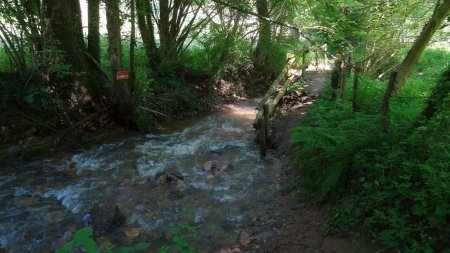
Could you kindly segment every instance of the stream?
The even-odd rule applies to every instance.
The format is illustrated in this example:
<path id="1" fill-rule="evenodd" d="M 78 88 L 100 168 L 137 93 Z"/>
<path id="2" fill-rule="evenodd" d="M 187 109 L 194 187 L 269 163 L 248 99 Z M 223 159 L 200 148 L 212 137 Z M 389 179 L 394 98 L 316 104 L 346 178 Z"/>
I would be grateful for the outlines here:
<path id="1" fill-rule="evenodd" d="M 108 201 L 118 206 L 126 218 L 125 223 L 115 234 L 109 234 L 98 239 L 127 245 L 141 241 L 148 241 L 156 248 L 170 243 L 167 237 L 167 230 L 187 222 L 199 233 L 190 244 L 195 246 L 198 252 L 214 252 L 236 244 L 244 229 L 270 205 L 278 189 L 277 179 L 281 165 L 279 160 L 270 156 L 261 159 L 252 126 L 256 113 L 257 100 L 246 100 L 226 107 L 222 110 L 161 134 L 140 135 L 70 154 L 54 155 L 38 161 L 5 165 L 0 171 L 0 252 L 52 252 L 72 237 L 74 231 L 83 226 L 83 218 L 94 205 Z M 155 185 L 155 174 L 163 172 L 181 174 L 186 187 L 182 197 L 173 197 L 167 187 Z M 225 168 L 219 174 L 202 169 L 209 161 Z"/>

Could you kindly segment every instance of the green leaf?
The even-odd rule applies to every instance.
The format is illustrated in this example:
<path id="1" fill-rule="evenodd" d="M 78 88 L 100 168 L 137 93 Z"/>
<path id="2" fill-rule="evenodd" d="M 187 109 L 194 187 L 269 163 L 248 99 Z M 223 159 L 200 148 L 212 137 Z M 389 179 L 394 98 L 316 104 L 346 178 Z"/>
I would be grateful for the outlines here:
<path id="1" fill-rule="evenodd" d="M 169 251 L 168 247 L 167 246 L 163 246 L 157 251 L 160 253 L 168 253 Z"/>
<path id="2" fill-rule="evenodd" d="M 67 243 L 62 247 L 56 250 L 56 253 L 72 253 L 72 249 L 74 248 L 74 242 L 72 241 L 70 241 Z"/>
<path id="3" fill-rule="evenodd" d="M 84 227 L 76 232 L 73 239 L 74 245 L 74 247 L 82 247 L 89 253 L 100 253 L 100 251 L 96 244 L 96 243 L 91 237 L 93 234 L 93 229 L 90 227 Z"/>
<path id="4" fill-rule="evenodd" d="M 149 248 L 150 246 L 150 244 L 148 243 L 143 242 L 135 244 L 134 248 L 137 250 L 145 250 Z"/>
<path id="5" fill-rule="evenodd" d="M 82 228 L 75 233 L 73 240 L 76 241 L 81 241 L 90 237 L 93 235 L 93 229 L 90 227 L 86 227 Z"/>

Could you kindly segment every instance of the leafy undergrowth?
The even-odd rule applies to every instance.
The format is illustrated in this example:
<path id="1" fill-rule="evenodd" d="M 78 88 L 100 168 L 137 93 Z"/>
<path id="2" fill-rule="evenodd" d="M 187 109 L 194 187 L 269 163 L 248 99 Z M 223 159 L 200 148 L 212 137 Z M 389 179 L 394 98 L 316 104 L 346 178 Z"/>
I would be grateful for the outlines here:
<path id="1" fill-rule="evenodd" d="M 350 80 L 345 100 L 331 101 L 331 89 L 325 91 L 309 112 L 309 116 L 303 124 L 293 130 L 292 140 L 296 147 L 297 168 L 301 168 L 304 176 L 294 189 L 316 197 L 321 201 L 333 201 L 335 208 L 326 227 L 326 233 L 366 234 L 390 248 L 406 252 L 449 252 L 450 244 L 448 237 L 450 233 L 450 107 L 449 95 L 442 103 L 439 111 L 430 120 L 420 120 L 420 114 L 423 110 L 432 90 L 437 82 L 448 82 L 449 71 L 441 74 L 448 64 L 449 53 L 428 50 L 422 59 L 415 74 L 409 80 L 404 90 L 396 94 L 391 103 L 390 130 L 387 134 L 381 131 L 379 113 L 383 93 L 386 87 L 386 82 L 379 82 L 366 77 L 361 78 L 358 96 L 358 111 L 352 112 Z"/>
<path id="2" fill-rule="evenodd" d="M 130 246 L 118 246 L 111 243 L 108 243 L 100 247 L 93 238 L 93 228 L 89 227 L 84 227 L 76 231 L 72 239 L 56 250 L 56 253 L 71 253 L 77 250 L 83 250 L 88 253 L 98 253 L 102 252 L 109 253 L 126 253 L 149 252 L 150 244 L 145 242 L 140 242 Z M 197 235 L 196 229 L 187 223 L 182 223 L 176 227 L 168 229 L 168 232 L 171 236 L 171 240 L 169 243 L 158 248 L 153 252 L 166 253 L 170 252 L 191 253 L 197 252 L 194 246 L 190 245 L 189 241 L 193 240 Z"/>

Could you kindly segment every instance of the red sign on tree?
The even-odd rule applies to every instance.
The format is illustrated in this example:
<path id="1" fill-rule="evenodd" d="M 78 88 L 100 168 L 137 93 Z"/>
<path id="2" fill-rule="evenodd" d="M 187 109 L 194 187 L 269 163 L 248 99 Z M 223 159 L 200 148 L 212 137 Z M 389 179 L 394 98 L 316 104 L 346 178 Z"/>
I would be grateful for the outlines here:
<path id="1" fill-rule="evenodd" d="M 129 79 L 129 75 L 128 71 L 118 71 L 116 74 L 116 80 L 125 80 Z"/>

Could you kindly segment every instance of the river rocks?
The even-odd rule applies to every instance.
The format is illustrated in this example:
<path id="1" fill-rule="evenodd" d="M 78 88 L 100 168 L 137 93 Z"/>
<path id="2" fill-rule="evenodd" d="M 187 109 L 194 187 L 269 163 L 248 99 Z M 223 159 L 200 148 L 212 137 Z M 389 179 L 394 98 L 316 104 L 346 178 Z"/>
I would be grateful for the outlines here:
<path id="1" fill-rule="evenodd" d="M 168 180 L 168 174 L 165 172 L 160 172 L 155 175 L 155 179 L 154 180 L 157 186 L 163 186 L 167 184 Z"/>
<path id="2" fill-rule="evenodd" d="M 180 198 L 184 196 L 184 193 L 187 188 L 187 186 L 185 182 L 184 181 L 184 177 L 178 172 L 174 172 L 169 174 L 165 172 L 160 172 L 155 175 L 155 182 L 157 186 L 162 187 L 167 187 L 170 189 L 170 193 L 173 197 Z"/>
<path id="3" fill-rule="evenodd" d="M 183 180 L 179 180 L 181 179 L 175 177 L 175 178 L 171 180 L 170 184 L 171 192 L 172 196 L 179 198 L 183 197 L 184 195 L 184 193 L 187 187 Z"/>
<path id="4" fill-rule="evenodd" d="M 118 227 L 124 224 L 125 219 L 125 215 L 121 212 L 118 206 L 107 203 L 106 204 L 102 204 L 94 206 L 90 211 L 90 216 L 91 222 L 95 232 L 101 234 L 109 231 L 114 228 Z"/>
<path id="5" fill-rule="evenodd" d="M 126 236 L 131 239 L 133 239 L 139 236 L 142 232 L 143 231 L 139 228 L 124 228 L 123 231 Z"/>
<path id="6" fill-rule="evenodd" d="M 233 169 L 234 168 L 232 164 L 227 163 L 223 164 L 220 168 L 220 170 L 227 171 L 229 171 Z"/>
<path id="7" fill-rule="evenodd" d="M 204 163 L 202 167 L 202 169 L 206 171 L 210 171 L 217 168 L 217 162 L 215 161 L 208 161 Z"/>
<path id="8" fill-rule="evenodd" d="M 172 172 L 174 173 L 170 173 L 168 176 L 169 178 L 174 179 L 184 180 L 184 178 L 181 173 L 177 172 Z"/>
<path id="9" fill-rule="evenodd" d="M 225 162 L 213 161 L 208 161 L 203 164 L 202 169 L 207 172 L 210 172 L 212 175 L 217 176 L 221 176 L 226 175 L 229 171 L 233 169 L 233 165 L 229 163 Z"/>

